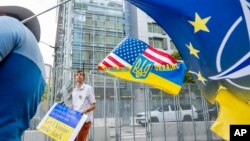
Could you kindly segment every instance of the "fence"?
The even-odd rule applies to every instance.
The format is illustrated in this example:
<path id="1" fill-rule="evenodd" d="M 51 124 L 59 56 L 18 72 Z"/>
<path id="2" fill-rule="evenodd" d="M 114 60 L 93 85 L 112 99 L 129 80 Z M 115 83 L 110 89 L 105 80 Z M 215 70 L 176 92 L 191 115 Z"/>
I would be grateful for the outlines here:
<path id="1" fill-rule="evenodd" d="M 86 74 L 86 83 L 92 85 L 94 89 L 97 102 L 97 106 L 94 112 L 94 121 L 89 138 L 90 141 L 142 141 L 140 140 L 149 141 L 181 141 L 222 140 L 214 134 L 209 130 L 218 112 L 218 106 L 209 104 L 206 102 L 201 93 L 195 84 L 185 84 L 178 96 L 173 96 L 163 92 L 158 89 L 137 83 L 132 83 L 115 78 L 102 74 L 102 75 L 90 72 Z M 50 66 L 48 83 L 52 80 L 53 84 L 47 84 L 48 88 L 45 90 L 47 91 L 35 117 L 31 120 L 31 128 L 24 133 L 23 137 L 23 141 L 33 141 L 32 136 L 36 136 L 36 141 L 47 141 L 51 140 L 34 129 L 54 102 L 62 102 L 60 101 L 70 102 L 69 96 L 74 85 L 73 77 L 73 70 L 62 68 L 56 68 L 53 72 L 54 76 L 52 77 L 52 70 Z M 169 122 L 170 113 L 166 111 L 157 111 L 159 120 L 154 117 L 152 109 L 163 108 L 167 105 L 174 105 L 174 111 L 171 113 L 175 120 Z M 183 109 L 186 110 L 191 110 L 191 115 L 183 120 L 183 114 L 180 108 L 178 107 L 184 105 L 191 105 L 189 107 L 196 107 L 193 109 Z M 144 113 L 144 122 L 139 123 L 139 113 Z"/>

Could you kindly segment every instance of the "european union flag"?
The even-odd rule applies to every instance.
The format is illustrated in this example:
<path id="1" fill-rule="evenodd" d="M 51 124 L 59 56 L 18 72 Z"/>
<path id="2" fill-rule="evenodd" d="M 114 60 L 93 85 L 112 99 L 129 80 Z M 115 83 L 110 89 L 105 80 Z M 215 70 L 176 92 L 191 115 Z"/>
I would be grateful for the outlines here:
<path id="1" fill-rule="evenodd" d="M 250 16 L 250 1 L 248 0 L 192 0 L 127 0 L 144 11 L 156 21 L 167 33 L 171 37 L 177 48 L 183 58 L 185 63 L 203 92 L 207 100 L 211 102 L 217 101 L 220 106 L 220 112 L 217 119 L 211 128 L 215 132 L 225 140 L 229 140 L 229 125 L 236 124 L 250 124 L 250 115 L 249 111 L 250 105 L 245 102 L 250 102 Z"/>
<path id="2" fill-rule="evenodd" d="M 236 96 L 242 100 L 246 101 L 250 101 L 250 18 L 250 4 L 249 0 L 208 0 L 204 1 L 190 0 L 126 0 L 144 11 L 156 21 L 167 33 L 171 37 L 177 48 L 183 58 L 185 63 L 190 71 L 193 75 L 206 97 L 210 102 L 214 102 L 218 89 L 221 85 L 225 87 Z"/>

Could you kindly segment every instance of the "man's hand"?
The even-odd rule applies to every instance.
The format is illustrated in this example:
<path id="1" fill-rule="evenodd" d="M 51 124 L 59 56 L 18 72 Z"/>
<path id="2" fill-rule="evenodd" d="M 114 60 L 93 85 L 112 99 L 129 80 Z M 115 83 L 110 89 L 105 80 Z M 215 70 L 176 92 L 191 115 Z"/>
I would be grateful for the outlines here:
<path id="1" fill-rule="evenodd" d="M 67 105 L 70 109 L 73 109 L 75 107 L 71 104 Z"/>
<path id="2" fill-rule="evenodd" d="M 85 110 L 84 109 L 82 113 L 81 111 L 81 115 L 86 114 L 91 111 L 87 108 Z"/>
<path id="3" fill-rule="evenodd" d="M 85 114 L 86 114 L 90 112 L 96 108 L 96 104 L 94 103 L 91 104 L 85 109 L 80 113 Z"/>

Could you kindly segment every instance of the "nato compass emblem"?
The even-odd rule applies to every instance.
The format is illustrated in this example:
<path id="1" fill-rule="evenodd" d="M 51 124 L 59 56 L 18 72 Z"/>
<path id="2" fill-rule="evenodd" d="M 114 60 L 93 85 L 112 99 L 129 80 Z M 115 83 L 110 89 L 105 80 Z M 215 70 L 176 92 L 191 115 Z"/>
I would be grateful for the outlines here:
<path id="1" fill-rule="evenodd" d="M 248 77 L 247 79 L 246 76 L 250 75 L 250 51 L 249 51 L 244 55 L 239 59 L 234 62 L 235 63 L 226 69 L 224 71 L 222 67 L 223 62 L 221 61 L 222 59 L 222 55 L 225 50 L 224 49 L 226 45 L 229 40 L 230 36 L 232 36 L 237 27 L 245 21 L 246 22 L 246 26 L 248 38 L 247 37 L 248 42 L 247 47 L 248 45 L 248 50 L 250 50 L 250 3 L 245 0 L 240 0 L 241 5 L 243 12 L 244 15 L 239 17 L 228 30 L 221 43 L 216 57 L 216 68 L 218 72 L 218 74 L 214 76 L 209 77 L 210 79 L 215 80 L 221 80 L 225 79 L 227 82 L 236 87 L 245 90 L 250 90 L 249 82 L 250 82 Z M 244 47 L 246 47 L 246 45 L 241 46 L 240 42 L 239 45 L 238 43 L 239 48 Z M 237 80 L 242 79 L 242 82 Z M 242 19 L 245 18 L 245 20 Z"/>

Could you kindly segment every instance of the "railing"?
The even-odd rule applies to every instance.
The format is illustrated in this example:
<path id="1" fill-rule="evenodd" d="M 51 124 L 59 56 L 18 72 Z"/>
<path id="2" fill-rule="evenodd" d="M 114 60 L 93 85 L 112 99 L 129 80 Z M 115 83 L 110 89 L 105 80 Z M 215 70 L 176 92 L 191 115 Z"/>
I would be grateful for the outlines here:
<path id="1" fill-rule="evenodd" d="M 184 141 L 207 140 L 211 141 L 216 140 L 222 140 L 209 130 L 214 120 L 211 116 L 216 116 L 217 110 L 212 113 L 216 115 L 211 115 L 208 109 L 208 104 L 195 84 L 185 84 L 182 89 L 179 95 L 174 97 L 174 96 L 167 94 L 153 87 L 142 87 L 144 84 L 132 83 L 115 78 L 98 75 L 91 73 L 86 73 L 86 82 L 94 87 L 95 94 L 97 102 L 97 106 L 94 112 L 94 122 L 89 136 L 91 141 L 128 141 L 142 140 L 146 141 L 157 140 L 168 141 L 166 140 L 177 141 Z M 176 122 L 166 122 L 169 115 L 162 115 L 165 122 L 150 122 L 142 124 L 138 124 L 136 121 L 136 114 L 140 112 L 144 112 L 151 116 L 150 112 L 152 108 L 168 104 L 176 104 L 174 105 L 187 104 L 194 105 L 199 113 L 197 119 L 192 119 L 189 121 L 183 121 L 180 119 L 176 119 Z M 37 125 L 43 117 L 49 108 L 55 101 L 48 96 L 48 101 L 43 101 L 39 107 L 36 116 L 32 119 L 30 129 L 25 132 L 23 136 L 23 141 L 50 141 L 51 139 L 40 133 L 35 129 Z M 61 68 L 57 68 L 57 71 L 62 71 L 62 74 L 72 73 L 73 70 Z M 56 91 L 58 91 L 62 88 L 56 87 Z M 180 115 L 175 118 L 180 118 Z"/>

